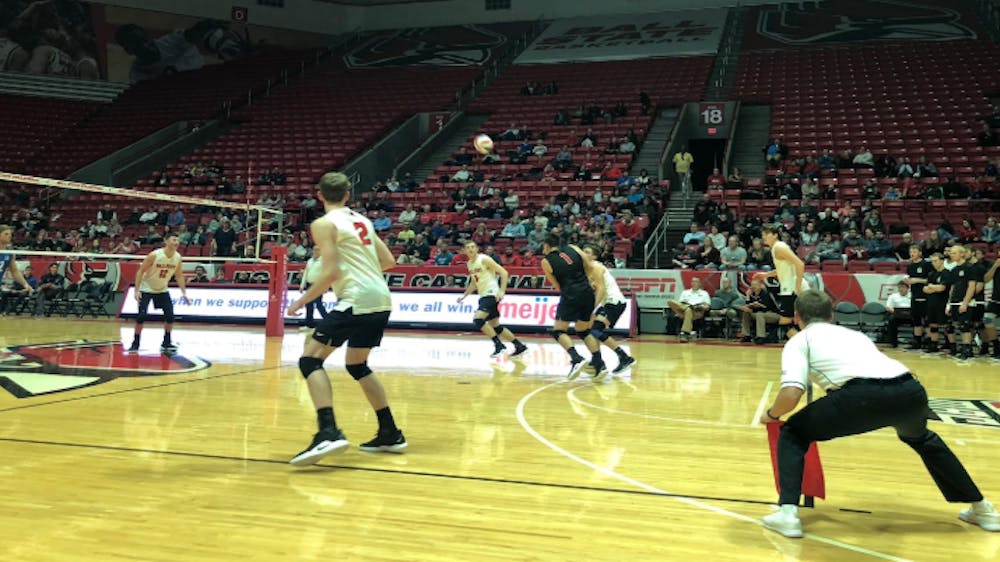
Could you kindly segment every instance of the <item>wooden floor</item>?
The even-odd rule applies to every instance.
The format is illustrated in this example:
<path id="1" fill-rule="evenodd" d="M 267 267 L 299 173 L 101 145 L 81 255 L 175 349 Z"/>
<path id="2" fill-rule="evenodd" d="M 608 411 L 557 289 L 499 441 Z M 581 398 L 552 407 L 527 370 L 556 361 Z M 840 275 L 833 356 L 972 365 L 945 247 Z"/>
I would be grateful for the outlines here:
<path id="1" fill-rule="evenodd" d="M 821 445 L 829 498 L 802 514 L 808 538 L 787 540 L 757 525 L 775 498 L 764 428 L 750 426 L 768 383 L 777 381 L 780 349 L 645 339 L 628 343 L 640 363 L 631 375 L 602 384 L 561 382 L 567 366 L 563 352 L 547 339 L 535 339 L 523 365 L 487 359 L 492 344 L 480 337 L 394 333 L 369 361 L 382 378 L 411 447 L 405 455 L 372 455 L 352 449 L 309 470 L 296 469 L 285 463 L 312 438 L 315 417 L 296 363 L 304 338 L 298 331 L 268 342 L 259 331 L 230 328 L 177 327 L 181 357 L 164 362 L 155 352 L 162 332 L 150 325 L 141 357 L 129 359 L 107 343 L 130 337 L 132 329 L 117 322 L 0 318 L 0 375 L 8 378 L 0 400 L 0 561 L 383 560 L 902 560 L 994 560 L 1000 558 L 1000 537 L 957 520 L 958 506 L 944 503 L 916 455 L 886 431 Z M 921 377 L 933 398 L 1000 400 L 1000 367 L 984 362 L 961 367 L 949 360 L 895 352 Z M 1000 429 L 933 422 L 989 496 L 1000 501 Z M 330 359 L 338 421 L 354 444 L 372 437 L 377 423 L 355 383 L 341 370 L 342 352 Z M 59 375 L 30 374 L 40 358 L 65 366 Z"/>

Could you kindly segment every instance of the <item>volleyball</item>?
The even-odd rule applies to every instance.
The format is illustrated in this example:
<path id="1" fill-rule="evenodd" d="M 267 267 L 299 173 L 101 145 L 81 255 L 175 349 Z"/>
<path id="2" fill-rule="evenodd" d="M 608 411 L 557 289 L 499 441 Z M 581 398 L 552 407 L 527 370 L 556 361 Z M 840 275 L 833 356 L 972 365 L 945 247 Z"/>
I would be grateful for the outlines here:
<path id="1" fill-rule="evenodd" d="M 483 134 L 478 134 L 473 141 L 473 145 L 476 151 L 484 155 L 490 153 L 493 149 L 494 143 L 490 136 Z"/>

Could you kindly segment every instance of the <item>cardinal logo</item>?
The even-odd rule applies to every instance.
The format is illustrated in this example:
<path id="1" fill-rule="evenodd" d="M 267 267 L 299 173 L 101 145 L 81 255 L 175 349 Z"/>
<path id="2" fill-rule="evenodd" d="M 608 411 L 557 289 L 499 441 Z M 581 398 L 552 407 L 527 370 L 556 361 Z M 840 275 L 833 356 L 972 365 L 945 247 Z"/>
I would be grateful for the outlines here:
<path id="1" fill-rule="evenodd" d="M 119 341 L 102 341 L 72 340 L 58 342 L 8 347 L 0 347 L 0 386 L 18 398 L 28 398 L 41 395 L 68 391 L 110 382 L 120 377 L 139 377 L 181 374 L 189 373 L 207 368 L 211 363 L 199 358 L 191 358 L 180 355 L 127 354 Z"/>
<path id="2" fill-rule="evenodd" d="M 343 57 L 348 67 L 416 66 L 459 66 L 482 65 L 489 61 L 494 49 L 506 43 L 507 38 L 504 34 L 480 26 L 467 25 L 435 28 L 418 28 L 374 36 Z"/>
<path id="3" fill-rule="evenodd" d="M 758 34 L 788 45 L 818 45 L 834 43 L 883 40 L 909 40 L 928 41 L 970 39 L 978 37 L 974 31 L 962 23 L 962 13 L 945 7 L 903 0 L 846 0 L 839 2 L 814 2 L 788 3 L 761 9 L 758 21 Z"/>

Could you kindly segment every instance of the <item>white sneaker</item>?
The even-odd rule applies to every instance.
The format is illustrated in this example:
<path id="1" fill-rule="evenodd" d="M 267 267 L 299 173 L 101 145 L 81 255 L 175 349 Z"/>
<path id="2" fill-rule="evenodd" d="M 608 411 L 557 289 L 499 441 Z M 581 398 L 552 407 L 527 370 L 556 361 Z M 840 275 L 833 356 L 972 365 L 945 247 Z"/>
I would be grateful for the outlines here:
<path id="1" fill-rule="evenodd" d="M 959 518 L 968 523 L 978 525 L 985 530 L 995 532 L 1000 532 L 1000 512 L 998 512 L 991 502 L 985 499 L 977 504 L 973 504 L 970 508 L 963 510 L 959 513 Z"/>
<path id="2" fill-rule="evenodd" d="M 765 527 L 789 538 L 799 538 L 803 537 L 803 532 L 801 522 L 798 516 L 798 508 L 794 505 L 781 505 L 779 510 L 767 516 L 763 517 L 763 523 Z"/>

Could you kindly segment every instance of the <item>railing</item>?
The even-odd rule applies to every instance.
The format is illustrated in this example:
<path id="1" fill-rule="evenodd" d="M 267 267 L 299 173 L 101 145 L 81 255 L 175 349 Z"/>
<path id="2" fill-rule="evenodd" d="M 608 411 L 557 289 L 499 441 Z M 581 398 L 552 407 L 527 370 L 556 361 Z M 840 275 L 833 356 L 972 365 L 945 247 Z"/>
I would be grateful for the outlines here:
<path id="1" fill-rule="evenodd" d="M 659 258 L 661 250 L 667 250 L 668 212 L 664 212 L 661 219 L 651 232 L 644 245 L 644 269 L 656 269 L 660 268 L 660 262 Z"/>
<path id="2" fill-rule="evenodd" d="M 737 101 L 735 105 L 733 113 L 734 117 L 731 126 L 729 130 L 730 132 L 728 141 L 724 150 L 724 155 L 721 169 L 722 173 L 728 176 L 730 169 L 730 163 L 735 139 L 738 130 L 739 122 L 742 106 L 742 102 Z"/>

